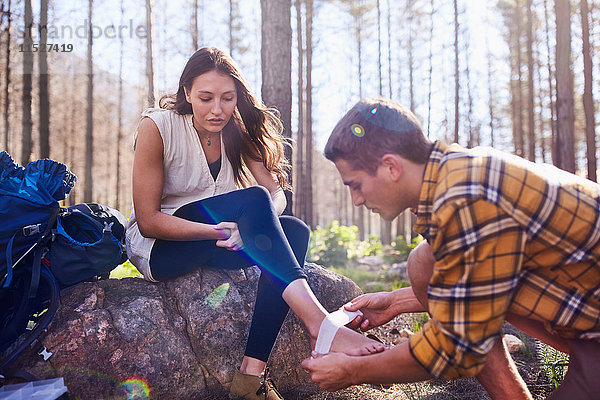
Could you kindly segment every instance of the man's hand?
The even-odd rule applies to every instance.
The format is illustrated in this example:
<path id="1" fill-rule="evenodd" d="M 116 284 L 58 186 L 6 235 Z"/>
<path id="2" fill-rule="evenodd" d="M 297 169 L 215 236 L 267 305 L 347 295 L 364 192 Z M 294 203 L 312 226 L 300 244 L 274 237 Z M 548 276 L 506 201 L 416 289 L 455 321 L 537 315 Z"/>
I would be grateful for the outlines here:
<path id="1" fill-rule="evenodd" d="M 238 228 L 237 224 L 234 222 L 222 222 L 216 225 L 216 229 L 222 236 L 222 238 L 216 242 L 216 245 L 220 247 L 224 247 L 230 250 L 239 250 L 243 248 L 243 244 Z"/>
<path id="2" fill-rule="evenodd" d="M 385 324 L 398 315 L 394 302 L 394 297 L 391 292 L 378 292 L 376 293 L 370 293 L 359 296 L 344 306 L 347 311 L 355 311 L 360 310 L 364 315 L 358 316 L 351 322 L 351 326 L 354 330 L 360 328 L 363 332 L 376 327 Z"/>
<path id="3" fill-rule="evenodd" d="M 313 352 L 313 358 L 306 358 L 301 364 L 304 369 L 311 375 L 311 379 L 318 384 L 320 388 L 330 391 L 335 391 L 345 388 L 354 384 L 351 379 L 350 371 L 346 367 L 348 362 L 351 357 L 342 353 L 333 352 L 321 355 Z"/>

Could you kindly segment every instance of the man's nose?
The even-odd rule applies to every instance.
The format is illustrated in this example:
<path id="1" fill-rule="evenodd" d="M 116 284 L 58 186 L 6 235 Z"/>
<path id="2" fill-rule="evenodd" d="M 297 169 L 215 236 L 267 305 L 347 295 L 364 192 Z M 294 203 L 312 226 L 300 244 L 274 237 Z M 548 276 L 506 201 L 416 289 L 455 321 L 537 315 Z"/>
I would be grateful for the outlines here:
<path id="1" fill-rule="evenodd" d="M 361 193 L 357 192 L 358 191 L 351 190 L 351 196 L 353 203 L 356 207 L 358 207 L 364 203 L 364 198 Z"/>

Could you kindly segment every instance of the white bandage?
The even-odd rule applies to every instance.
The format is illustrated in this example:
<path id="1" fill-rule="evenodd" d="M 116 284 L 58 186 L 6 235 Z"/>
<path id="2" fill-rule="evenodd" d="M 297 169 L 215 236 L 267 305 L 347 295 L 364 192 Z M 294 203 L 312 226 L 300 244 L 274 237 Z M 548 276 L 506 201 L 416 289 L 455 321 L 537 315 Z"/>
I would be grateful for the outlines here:
<path id="1" fill-rule="evenodd" d="M 342 308 L 330 314 L 322 321 L 314 350 L 319 354 L 324 354 L 329 352 L 333 340 L 338 329 L 352 321 L 357 316 L 363 313 L 359 311 L 348 311 Z"/>

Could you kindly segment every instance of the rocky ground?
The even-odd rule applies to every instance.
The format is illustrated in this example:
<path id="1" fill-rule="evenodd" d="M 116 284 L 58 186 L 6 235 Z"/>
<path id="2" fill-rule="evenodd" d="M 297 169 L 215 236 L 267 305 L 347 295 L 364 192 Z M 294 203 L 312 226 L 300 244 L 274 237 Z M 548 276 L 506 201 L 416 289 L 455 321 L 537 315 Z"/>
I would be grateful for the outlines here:
<path id="1" fill-rule="evenodd" d="M 285 395 L 285 400 L 353 400 L 400 399 L 414 400 L 418 399 L 435 400 L 486 400 L 490 398 L 481 385 L 473 378 L 468 378 L 453 381 L 433 380 L 427 382 L 379 387 L 371 385 L 365 385 L 355 386 L 332 393 L 324 392 L 311 395 L 299 388 Z M 512 334 L 522 339 L 524 343 L 521 350 L 512 354 L 521 375 L 527 384 L 535 400 L 546 398 L 551 393 L 554 386 L 551 380 L 550 373 L 551 367 L 542 365 L 553 361 L 560 360 L 564 355 L 552 351 L 507 323 L 504 328 L 504 333 Z M 373 333 L 386 343 L 392 345 L 405 340 L 406 330 L 418 329 L 419 325 L 423 323 L 425 318 L 422 314 L 410 314 L 398 317 L 386 325 L 373 330 Z"/>

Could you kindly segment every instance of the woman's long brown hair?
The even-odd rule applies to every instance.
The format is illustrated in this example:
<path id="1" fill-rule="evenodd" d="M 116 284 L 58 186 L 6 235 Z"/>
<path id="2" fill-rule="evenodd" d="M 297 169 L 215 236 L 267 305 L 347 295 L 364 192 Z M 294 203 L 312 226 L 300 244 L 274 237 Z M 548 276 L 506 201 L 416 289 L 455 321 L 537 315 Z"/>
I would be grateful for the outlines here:
<path id="1" fill-rule="evenodd" d="M 244 157 L 248 157 L 254 160 L 262 162 L 266 169 L 275 175 L 281 187 L 289 190 L 288 175 L 290 165 L 284 154 L 284 146 L 289 144 L 282 135 L 283 127 L 277 110 L 267 107 L 253 95 L 235 62 L 228 54 L 216 48 L 201 48 L 192 55 L 186 64 L 180 78 L 177 93 L 164 96 L 159 100 L 159 106 L 164 109 L 172 110 L 181 115 L 193 114 L 191 104 L 186 101 L 184 88 L 190 91 L 195 77 L 214 70 L 220 73 L 231 77 L 234 81 L 237 93 L 237 105 L 232 117 L 223 130 L 223 140 L 226 154 L 232 166 L 236 183 L 243 188 L 251 183 L 250 173 L 244 162 Z"/>

